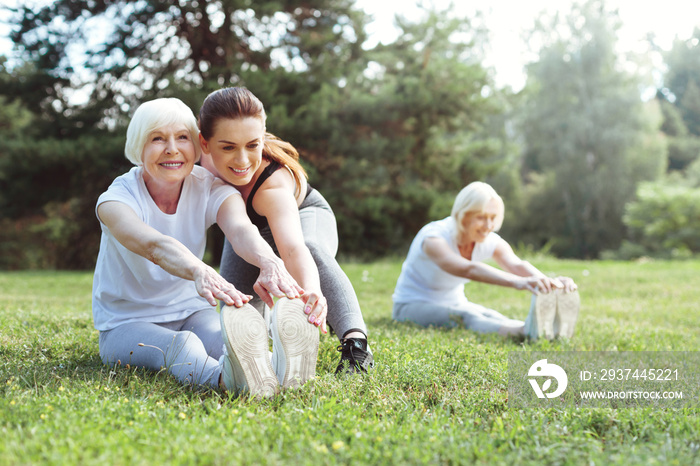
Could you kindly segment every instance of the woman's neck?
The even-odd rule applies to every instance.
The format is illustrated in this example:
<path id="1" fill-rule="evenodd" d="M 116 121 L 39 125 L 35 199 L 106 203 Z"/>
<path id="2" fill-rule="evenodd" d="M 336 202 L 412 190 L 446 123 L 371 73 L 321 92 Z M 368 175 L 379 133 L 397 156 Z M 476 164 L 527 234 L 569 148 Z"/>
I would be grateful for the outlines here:
<path id="1" fill-rule="evenodd" d="M 472 240 L 465 235 L 461 233 L 457 238 L 457 246 L 461 256 L 465 258 L 471 260 L 472 255 L 476 242 Z"/>
<path id="2" fill-rule="evenodd" d="M 167 214 L 172 214 L 176 213 L 184 181 L 177 184 L 160 184 L 151 179 L 147 179 L 148 177 L 144 176 L 144 182 L 149 193 L 154 202 L 161 211 Z"/>

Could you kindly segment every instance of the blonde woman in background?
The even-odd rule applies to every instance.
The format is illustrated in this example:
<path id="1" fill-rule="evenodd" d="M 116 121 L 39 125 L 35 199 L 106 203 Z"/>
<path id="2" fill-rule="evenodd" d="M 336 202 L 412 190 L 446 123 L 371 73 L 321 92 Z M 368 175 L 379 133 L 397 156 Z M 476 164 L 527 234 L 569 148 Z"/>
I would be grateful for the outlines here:
<path id="1" fill-rule="evenodd" d="M 393 295 L 393 318 L 397 321 L 410 321 L 425 326 L 433 325 L 451 327 L 461 324 L 468 329 L 484 333 L 497 333 L 504 336 L 527 336 L 533 339 L 540 337 L 572 336 L 579 309 L 577 286 L 570 277 L 549 278 L 529 262 L 518 257 L 508 243 L 496 233 L 501 227 L 504 217 L 504 202 L 491 186 L 482 182 L 474 182 L 465 187 L 456 197 L 450 217 L 429 223 L 420 230 L 412 242 Z M 496 311 L 469 301 L 465 295 L 465 284 L 472 280 L 527 291 L 533 295 L 529 313 L 525 322 L 508 318 Z M 483 263 L 490 259 L 494 260 L 501 269 Z"/>

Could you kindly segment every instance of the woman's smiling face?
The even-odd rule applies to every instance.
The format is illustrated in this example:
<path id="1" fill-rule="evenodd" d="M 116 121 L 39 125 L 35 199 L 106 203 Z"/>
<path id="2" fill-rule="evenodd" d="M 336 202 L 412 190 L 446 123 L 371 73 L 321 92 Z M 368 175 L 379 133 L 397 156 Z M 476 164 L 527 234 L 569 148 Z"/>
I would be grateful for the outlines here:
<path id="1" fill-rule="evenodd" d="M 251 182 L 262 163 L 262 155 L 265 131 L 264 122 L 259 118 L 248 117 L 240 119 L 222 119 L 216 123 L 212 137 L 208 140 L 200 139 L 203 152 L 211 154 L 212 161 L 220 177 L 235 186 L 246 186 Z"/>
<path id="2" fill-rule="evenodd" d="M 474 242 L 483 242 L 490 233 L 494 231 L 496 224 L 496 220 L 499 214 L 499 205 L 496 199 L 490 199 L 484 206 L 483 210 L 479 212 L 470 212 L 463 217 L 462 222 L 463 237 L 469 241 Z"/>
<path id="3" fill-rule="evenodd" d="M 195 141 L 193 141 L 189 130 L 184 124 L 176 123 L 158 128 L 151 132 L 148 136 L 142 152 L 142 158 L 144 173 L 144 177 L 148 185 L 151 181 L 162 185 L 180 183 L 191 173 L 196 160 Z"/>

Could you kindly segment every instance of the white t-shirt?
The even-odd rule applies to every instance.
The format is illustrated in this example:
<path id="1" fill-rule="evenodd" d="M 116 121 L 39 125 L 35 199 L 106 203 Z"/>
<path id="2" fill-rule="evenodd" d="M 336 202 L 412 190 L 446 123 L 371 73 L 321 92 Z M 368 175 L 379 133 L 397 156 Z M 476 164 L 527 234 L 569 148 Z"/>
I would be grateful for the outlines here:
<path id="1" fill-rule="evenodd" d="M 455 253 L 459 254 L 458 246 L 456 240 L 456 224 L 452 217 L 448 217 L 442 220 L 432 222 L 423 227 L 417 234 L 412 243 L 404 263 L 392 298 L 395 303 L 426 302 L 447 305 L 456 305 L 468 301 L 465 295 L 464 286 L 470 280 L 445 272 L 423 251 L 423 241 L 429 237 L 436 237 L 445 239 L 450 247 Z M 487 237 L 485 241 L 475 244 L 471 261 L 482 262 L 491 258 L 498 243 L 499 236 L 492 232 Z"/>
<path id="2" fill-rule="evenodd" d="M 95 328 L 102 331 L 112 329 L 123 324 L 135 322 L 166 322 L 184 319 L 196 311 L 210 307 L 209 303 L 197 293 L 194 282 L 171 275 L 159 266 L 141 256 L 130 251 L 118 242 L 106 226 L 101 222 L 102 235 L 93 282 L 93 315 Z M 143 177 L 143 168 L 135 167 L 125 174 L 116 178 L 108 189 L 98 198 L 97 206 L 108 201 L 119 201 L 131 207 L 140 219 L 163 234 L 173 237 L 184 245 L 197 257 L 201 259 L 205 250 L 207 229 L 216 222 L 217 213 L 224 200 L 238 191 L 212 175 L 209 171 L 199 166 L 194 166 L 192 173 L 185 179 L 176 213 L 168 215 L 159 209 L 148 192 Z"/>

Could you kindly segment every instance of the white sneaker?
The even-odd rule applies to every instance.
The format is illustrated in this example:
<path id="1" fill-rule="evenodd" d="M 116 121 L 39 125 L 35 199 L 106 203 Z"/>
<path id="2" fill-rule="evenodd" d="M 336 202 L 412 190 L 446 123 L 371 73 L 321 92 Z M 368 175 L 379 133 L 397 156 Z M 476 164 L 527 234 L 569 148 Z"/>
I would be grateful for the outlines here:
<path id="1" fill-rule="evenodd" d="M 554 328 L 554 323 L 557 307 L 557 297 L 555 293 L 542 293 L 533 297 L 530 310 L 525 322 L 524 334 L 532 340 L 539 338 L 553 339 L 555 335 Z"/>
<path id="2" fill-rule="evenodd" d="M 271 315 L 271 327 L 273 342 L 273 349 L 272 366 L 279 382 L 283 388 L 298 387 L 315 376 L 317 358 L 319 343 L 319 330 L 312 324 L 308 322 L 308 317 L 304 312 L 305 303 L 299 298 L 291 300 L 286 298 L 280 298 L 273 308 Z"/>
<path id="3" fill-rule="evenodd" d="M 257 310 L 250 305 L 246 304 L 240 308 L 225 305 L 220 312 L 221 331 L 225 346 L 225 352 L 222 364 L 222 379 L 227 390 L 237 393 L 249 392 L 251 396 L 262 398 L 274 396 L 278 391 L 279 386 L 269 359 L 268 338 L 267 329 L 263 318 Z"/>
<path id="4" fill-rule="evenodd" d="M 577 291 L 570 292 L 556 291 L 557 299 L 556 314 L 554 322 L 554 328 L 555 334 L 559 337 L 572 338 L 580 307 L 580 297 Z"/>

